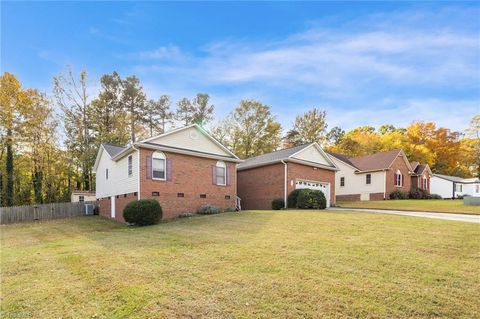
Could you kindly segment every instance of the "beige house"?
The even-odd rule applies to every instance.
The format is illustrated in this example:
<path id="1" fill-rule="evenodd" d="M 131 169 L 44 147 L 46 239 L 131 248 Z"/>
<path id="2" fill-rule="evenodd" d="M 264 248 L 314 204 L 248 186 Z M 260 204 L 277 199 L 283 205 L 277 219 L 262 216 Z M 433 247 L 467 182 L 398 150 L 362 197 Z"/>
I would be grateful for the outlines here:
<path id="1" fill-rule="evenodd" d="M 71 202 L 80 202 L 95 201 L 96 199 L 95 195 L 95 191 L 72 191 L 71 198 Z"/>

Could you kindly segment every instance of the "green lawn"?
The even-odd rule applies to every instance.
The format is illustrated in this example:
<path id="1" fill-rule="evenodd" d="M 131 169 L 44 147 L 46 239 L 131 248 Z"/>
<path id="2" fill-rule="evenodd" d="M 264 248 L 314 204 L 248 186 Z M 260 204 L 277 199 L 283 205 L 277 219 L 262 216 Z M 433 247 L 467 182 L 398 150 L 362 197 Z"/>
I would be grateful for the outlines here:
<path id="1" fill-rule="evenodd" d="M 480 311 L 479 294 L 480 230 L 477 224 L 411 217 L 373 214 L 290 210 L 286 211 L 244 212 L 195 217 L 142 228 L 129 227 L 97 216 L 5 226 L 1 226 L 1 317 L 58 318 L 170 318 L 180 317 L 229 318 L 345 317 L 394 318 L 421 317 L 478 318 Z"/>
<path id="2" fill-rule="evenodd" d="M 480 214 L 480 206 L 471 206 L 463 205 L 463 200 L 384 200 L 380 201 L 339 201 L 335 204 L 340 207 L 353 208 L 365 208 L 388 209 L 399 210 L 441 212 L 455 213 L 474 214 Z"/>

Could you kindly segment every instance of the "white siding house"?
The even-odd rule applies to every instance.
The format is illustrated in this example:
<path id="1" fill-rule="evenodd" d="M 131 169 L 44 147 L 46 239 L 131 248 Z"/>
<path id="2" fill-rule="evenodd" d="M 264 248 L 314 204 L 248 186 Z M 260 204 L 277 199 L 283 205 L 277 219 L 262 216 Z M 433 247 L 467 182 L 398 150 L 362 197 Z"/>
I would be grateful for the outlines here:
<path id="1" fill-rule="evenodd" d="M 139 187 L 138 168 L 138 151 L 133 152 L 123 157 L 117 161 L 113 161 L 111 158 L 119 153 L 112 152 L 112 146 L 107 144 L 102 144 L 97 160 L 98 161 L 98 165 L 96 169 L 96 198 L 102 198 L 122 194 L 137 192 Z"/>
<path id="2" fill-rule="evenodd" d="M 443 175 L 439 174 L 434 174 L 431 178 L 431 193 L 440 195 L 444 198 L 455 198 L 466 195 L 473 196 L 480 196 L 480 179 L 476 178 L 468 178 L 466 179 L 454 176 Z"/>
<path id="3" fill-rule="evenodd" d="M 347 164 L 333 156 L 330 156 L 332 160 L 339 169 L 335 177 L 336 196 L 355 194 L 360 194 L 360 200 L 370 200 L 370 193 L 385 193 L 386 177 L 386 172 L 384 171 L 370 172 L 370 184 L 367 184 L 367 173 L 358 173 L 358 169 Z"/>

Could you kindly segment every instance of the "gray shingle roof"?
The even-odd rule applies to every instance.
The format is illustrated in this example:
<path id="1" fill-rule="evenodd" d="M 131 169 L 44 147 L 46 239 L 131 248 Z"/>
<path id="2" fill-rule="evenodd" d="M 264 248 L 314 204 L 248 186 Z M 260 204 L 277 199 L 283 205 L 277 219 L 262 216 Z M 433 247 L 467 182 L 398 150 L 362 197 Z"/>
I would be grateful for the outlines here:
<path id="1" fill-rule="evenodd" d="M 444 175 L 440 174 L 432 174 L 435 176 L 447 180 L 458 183 L 473 183 L 480 182 L 480 179 L 474 178 L 463 178 L 455 176 Z"/>
<path id="2" fill-rule="evenodd" d="M 401 150 L 395 149 L 390 151 L 377 153 L 369 155 L 356 157 L 351 157 L 341 154 L 330 152 L 327 153 L 346 163 L 356 168 L 361 171 L 370 171 L 388 169 L 392 163 L 399 154 Z"/>
<path id="3" fill-rule="evenodd" d="M 255 166 L 260 166 L 260 165 L 283 160 L 287 159 L 290 156 L 296 153 L 310 145 L 311 144 L 302 145 L 286 149 L 284 149 L 265 154 L 250 158 L 247 159 L 243 162 L 238 165 L 238 170 L 246 167 Z"/>
<path id="4" fill-rule="evenodd" d="M 327 151 L 325 152 L 332 156 L 356 168 L 359 169 L 359 168 L 354 165 L 350 160 L 350 156 L 349 158 L 347 155 L 336 153 L 329 151 Z"/>
<path id="5" fill-rule="evenodd" d="M 122 147 L 120 146 L 103 143 L 102 144 L 102 145 L 107 152 L 110 156 L 111 157 L 113 157 L 125 149 L 126 149 L 126 147 Z"/>

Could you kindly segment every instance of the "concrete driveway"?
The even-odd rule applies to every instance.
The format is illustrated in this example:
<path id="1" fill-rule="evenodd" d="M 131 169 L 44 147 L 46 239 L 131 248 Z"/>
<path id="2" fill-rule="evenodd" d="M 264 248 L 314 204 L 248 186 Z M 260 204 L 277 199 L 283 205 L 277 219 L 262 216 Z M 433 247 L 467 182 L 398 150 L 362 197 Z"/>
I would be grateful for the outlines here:
<path id="1" fill-rule="evenodd" d="M 346 208 L 332 207 L 327 210 L 334 211 L 349 211 L 358 212 L 377 213 L 382 214 L 403 215 L 407 216 L 420 217 L 458 221 L 476 223 L 480 223 L 480 215 L 457 214 L 449 213 L 428 212 L 406 211 L 392 210 L 374 209 L 352 208 Z"/>

